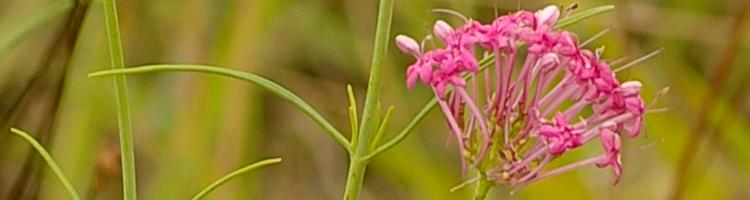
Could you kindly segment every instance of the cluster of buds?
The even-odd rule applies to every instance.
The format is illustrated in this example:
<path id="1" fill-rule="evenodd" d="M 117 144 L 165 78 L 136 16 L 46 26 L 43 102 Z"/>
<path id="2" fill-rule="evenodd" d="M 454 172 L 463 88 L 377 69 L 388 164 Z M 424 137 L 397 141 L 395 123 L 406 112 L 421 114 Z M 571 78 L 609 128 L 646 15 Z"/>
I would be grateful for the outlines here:
<path id="1" fill-rule="evenodd" d="M 460 151 L 463 173 L 469 168 L 475 168 L 492 181 L 509 185 L 521 185 L 584 166 L 611 167 L 618 181 L 622 171 L 620 156 L 621 144 L 620 133 L 634 138 L 639 134 L 644 114 L 644 102 L 640 95 L 641 83 L 637 81 L 619 82 L 609 64 L 601 59 L 601 50 L 592 51 L 581 47 L 575 34 L 554 27 L 561 15 L 557 6 L 549 6 L 535 12 L 521 11 L 502 16 L 487 25 L 467 18 L 463 26 L 456 28 L 439 19 L 434 26 L 434 36 L 429 36 L 420 43 L 405 35 L 397 35 L 396 43 L 400 50 L 415 57 L 417 61 L 408 67 L 406 78 L 407 85 L 411 90 L 418 80 L 432 88 Z M 570 151 L 598 139 L 605 152 L 600 155 L 555 169 L 545 169 L 548 163 Z M 436 37 L 440 44 L 430 50 L 424 48 L 426 41 Z"/>

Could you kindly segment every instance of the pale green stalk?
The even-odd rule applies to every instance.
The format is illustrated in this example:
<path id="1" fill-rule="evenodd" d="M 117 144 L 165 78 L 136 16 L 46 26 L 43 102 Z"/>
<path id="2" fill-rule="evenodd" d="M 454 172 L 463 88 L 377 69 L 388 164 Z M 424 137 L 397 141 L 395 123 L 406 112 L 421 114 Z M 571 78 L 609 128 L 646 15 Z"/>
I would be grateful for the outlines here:
<path id="1" fill-rule="evenodd" d="M 191 200 L 197 200 L 202 199 L 211 192 L 220 186 L 232 179 L 258 168 L 273 164 L 279 163 L 283 160 L 280 158 L 274 158 L 272 159 L 268 159 L 259 161 L 239 169 L 232 172 L 228 174 L 217 180 L 202 190 L 196 195 Z"/>
<path id="2" fill-rule="evenodd" d="M 118 122 L 122 171 L 123 199 L 128 200 L 133 200 L 137 199 L 136 177 L 133 138 L 129 100 L 128 102 L 127 83 L 124 75 L 115 75 L 113 78 L 114 80 Z M 114 69 L 124 69 L 124 60 L 122 51 L 122 47 L 115 0 L 103 0 L 103 4 L 107 37 L 112 67 Z"/>
<path id="3" fill-rule="evenodd" d="M 14 134 L 18 135 L 28 142 L 33 148 L 37 150 L 40 155 L 46 162 L 50 168 L 60 181 L 66 189 L 70 195 L 73 200 L 79 200 L 80 198 L 70 182 L 61 169 L 51 156 L 40 143 L 39 143 L 32 137 L 27 133 L 21 130 L 14 128 L 10 128 L 10 132 L 14 133 Z"/>
<path id="4" fill-rule="evenodd" d="M 370 146 L 375 135 L 373 127 L 377 126 L 375 116 L 377 105 L 379 101 L 382 84 L 381 74 L 390 40 L 390 29 L 392 20 L 393 4 L 393 0 L 380 0 L 374 45 L 370 74 L 367 91 L 364 104 L 361 127 L 359 128 L 358 145 L 353 149 L 354 153 L 350 155 L 350 163 L 344 195 L 344 200 L 358 200 L 367 165 L 370 160 L 364 158 L 369 154 L 371 150 Z"/>

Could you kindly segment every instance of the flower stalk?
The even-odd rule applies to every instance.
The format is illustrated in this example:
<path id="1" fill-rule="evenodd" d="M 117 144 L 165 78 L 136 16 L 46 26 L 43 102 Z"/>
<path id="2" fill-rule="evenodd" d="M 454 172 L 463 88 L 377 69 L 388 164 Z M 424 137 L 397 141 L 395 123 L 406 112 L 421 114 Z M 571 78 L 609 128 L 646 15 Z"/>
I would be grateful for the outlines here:
<path id="1" fill-rule="evenodd" d="M 381 81 L 381 76 L 390 38 L 390 31 L 393 9 L 393 0 L 380 0 L 379 9 L 377 20 L 376 31 L 368 86 L 363 109 L 362 122 L 358 131 L 357 138 L 351 139 L 357 141 L 356 146 L 352 146 L 352 154 L 350 154 L 350 161 L 345 190 L 343 199 L 348 200 L 352 200 L 359 199 L 360 191 L 370 156 L 368 156 L 372 150 L 371 146 L 377 133 L 377 118 L 378 107 L 382 84 Z"/>

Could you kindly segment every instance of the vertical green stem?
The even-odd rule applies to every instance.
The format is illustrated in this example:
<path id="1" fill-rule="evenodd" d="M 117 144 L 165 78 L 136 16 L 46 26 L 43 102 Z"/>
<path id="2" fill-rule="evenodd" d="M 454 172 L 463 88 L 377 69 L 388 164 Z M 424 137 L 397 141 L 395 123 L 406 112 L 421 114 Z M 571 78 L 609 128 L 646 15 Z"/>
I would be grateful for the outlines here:
<path id="1" fill-rule="evenodd" d="M 489 190 L 493 185 L 493 183 L 488 180 L 486 175 L 484 173 L 480 172 L 480 176 L 475 189 L 474 196 L 473 200 L 482 200 L 486 199 L 487 194 Z"/>
<path id="2" fill-rule="evenodd" d="M 359 199 L 359 195 L 369 159 L 365 158 L 371 150 L 370 148 L 374 135 L 376 123 L 375 115 L 380 95 L 381 87 L 381 76 L 386 54 L 389 44 L 393 7 L 393 0 L 380 0 L 374 45 L 368 87 L 364 104 L 362 121 L 357 140 L 357 145 L 353 147 L 353 154 L 350 155 L 350 163 L 344 197 L 345 200 L 352 200 Z"/>
<path id="3" fill-rule="evenodd" d="M 136 186 L 136 178 L 132 130 L 129 104 L 127 90 L 127 83 L 124 75 L 114 75 L 114 80 L 118 122 L 121 153 L 122 174 L 123 188 L 123 199 L 128 200 L 133 200 L 137 199 Z M 111 62 L 113 69 L 120 69 L 124 68 L 124 63 L 120 33 L 118 21 L 116 4 L 115 0 L 104 0 L 103 3 L 106 29 Z"/>

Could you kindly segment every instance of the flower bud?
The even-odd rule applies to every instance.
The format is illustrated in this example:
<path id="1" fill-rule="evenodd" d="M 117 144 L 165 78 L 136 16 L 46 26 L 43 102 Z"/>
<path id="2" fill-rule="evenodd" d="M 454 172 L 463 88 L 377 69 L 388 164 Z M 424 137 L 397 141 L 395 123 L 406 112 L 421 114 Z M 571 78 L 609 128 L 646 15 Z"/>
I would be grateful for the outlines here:
<path id="1" fill-rule="evenodd" d="M 434 32 L 437 37 L 444 41 L 452 35 L 454 30 L 448 23 L 442 20 L 437 20 L 434 26 Z"/>
<path id="2" fill-rule="evenodd" d="M 638 95 L 640 92 L 642 86 L 641 82 L 637 81 L 628 81 L 621 84 L 619 90 L 620 94 L 624 96 L 629 96 Z"/>
<path id="3" fill-rule="evenodd" d="M 402 52 L 416 56 L 420 55 L 420 46 L 415 40 L 408 36 L 404 35 L 397 35 L 395 39 L 398 47 Z"/>
<path id="4" fill-rule="evenodd" d="M 534 14 L 536 18 L 538 24 L 543 25 L 549 26 L 553 26 L 557 21 L 560 15 L 560 12 L 558 7 L 554 5 L 550 5 L 538 11 Z"/>

